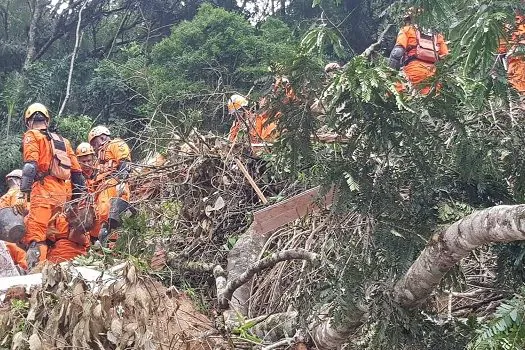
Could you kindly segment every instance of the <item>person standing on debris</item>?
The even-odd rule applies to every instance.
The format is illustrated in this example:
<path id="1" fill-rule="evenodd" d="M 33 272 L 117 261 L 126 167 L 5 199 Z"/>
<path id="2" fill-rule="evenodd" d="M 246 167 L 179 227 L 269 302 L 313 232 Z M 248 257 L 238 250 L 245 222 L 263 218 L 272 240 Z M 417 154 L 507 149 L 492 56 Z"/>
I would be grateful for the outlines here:
<path id="1" fill-rule="evenodd" d="M 58 213 L 52 218 L 48 228 L 48 237 L 53 237 L 53 244 L 49 246 L 47 260 L 54 263 L 58 263 L 71 260 L 80 255 L 85 255 L 90 245 L 90 231 L 95 227 L 96 215 L 90 196 L 87 196 L 79 201 L 74 207 L 68 207 L 64 212 Z M 93 183 L 95 160 L 94 156 L 95 152 L 90 144 L 84 142 L 79 145 L 75 152 L 86 183 L 86 188 L 88 193 L 93 193 Z"/>
<path id="2" fill-rule="evenodd" d="M 48 127 L 51 119 L 48 109 L 40 103 L 36 103 L 29 106 L 25 112 L 25 124 L 28 130 L 23 137 L 23 157 L 24 165 L 22 171 L 20 190 L 15 207 L 19 213 L 23 213 L 30 198 L 31 202 L 26 222 L 26 233 L 21 241 L 27 248 L 27 262 L 30 269 L 47 258 L 46 234 L 50 220 L 56 212 L 61 211 L 67 200 L 69 186 L 65 181 L 70 180 L 73 187 L 73 199 L 79 197 L 85 190 L 85 183 L 80 166 L 68 140 L 55 133 L 49 132 Z"/>
<path id="3" fill-rule="evenodd" d="M 404 25 L 398 34 L 395 45 L 389 57 L 389 66 L 398 71 L 403 65 L 403 71 L 411 86 L 422 94 L 427 95 L 431 90 L 432 86 L 426 81 L 435 75 L 436 71 L 436 63 L 450 52 L 442 34 L 436 33 L 429 31 L 424 31 L 414 23 L 414 18 L 422 11 L 419 9 L 411 8 L 404 14 Z M 401 84 L 396 87 L 399 92 L 405 91 L 405 87 Z M 435 87 L 439 90 L 439 85 Z"/>
<path id="4" fill-rule="evenodd" d="M 228 102 L 228 113 L 236 118 L 233 123 L 229 133 L 229 140 L 232 142 L 236 140 L 241 129 L 247 130 L 248 137 L 252 146 L 259 144 L 263 142 L 273 140 L 273 133 L 277 127 L 275 123 L 267 123 L 268 118 L 267 113 L 255 114 L 246 108 L 248 105 L 248 101 L 245 97 L 234 93 L 230 98 Z"/>
<path id="5" fill-rule="evenodd" d="M 20 192 L 20 184 L 22 177 L 22 169 L 15 169 L 6 175 L 6 182 L 8 187 L 8 191 L 0 198 L 0 208 L 9 208 L 13 207 L 16 203 L 18 196 Z M 19 247 L 16 243 L 8 242 L 4 242 L 15 264 L 26 270 L 27 268 L 26 254 L 25 250 Z"/>
<path id="6" fill-rule="evenodd" d="M 499 47 L 499 54 L 504 55 L 503 59 L 507 70 L 508 80 L 511 86 L 521 95 L 521 99 L 525 101 L 525 15 L 516 12 L 515 20 L 515 24 L 514 28 L 509 28 L 511 32 L 510 40 L 502 40 Z"/>
<path id="7" fill-rule="evenodd" d="M 97 126 L 89 132 L 88 141 L 95 151 L 98 159 L 97 173 L 95 179 L 95 204 L 98 215 L 98 232 L 98 238 L 101 244 L 105 245 L 109 237 L 112 228 L 110 227 L 109 220 L 111 198 L 121 198 L 129 202 L 130 192 L 127 182 L 131 169 L 131 154 L 130 149 L 124 140 L 117 138 L 112 139 L 111 134 L 108 128 L 104 126 Z"/>

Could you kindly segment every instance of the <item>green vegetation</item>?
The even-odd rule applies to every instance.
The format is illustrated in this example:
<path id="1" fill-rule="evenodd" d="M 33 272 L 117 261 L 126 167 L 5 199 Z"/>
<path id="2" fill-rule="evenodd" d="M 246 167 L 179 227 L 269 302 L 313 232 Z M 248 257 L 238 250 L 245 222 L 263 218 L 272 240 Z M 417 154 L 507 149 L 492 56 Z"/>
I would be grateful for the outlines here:
<path id="1" fill-rule="evenodd" d="M 368 317 L 354 337 L 358 349 L 523 349 L 523 246 L 510 244 L 491 250 L 502 299 L 518 293 L 474 322 L 476 312 L 443 320 L 428 315 L 444 310 L 403 310 L 391 299 L 392 284 L 404 273 L 437 231 L 474 210 L 496 205 L 524 203 L 525 195 L 524 113 L 515 110 L 516 92 L 507 86 L 504 68 L 494 60 L 498 42 L 505 34 L 505 25 L 513 22 L 516 9 L 525 10 L 525 6 L 517 1 L 484 0 L 330 1 L 293 0 L 289 2 L 269 2 L 265 8 L 258 2 L 215 1 L 214 5 L 197 1 L 189 3 L 169 0 L 91 0 L 81 24 L 83 36 L 73 74 L 72 94 L 63 116 L 54 120 L 54 126 L 75 144 L 84 141 L 90 126 L 101 123 L 110 126 L 114 134 L 130 140 L 136 161 L 149 150 L 166 150 L 173 130 L 184 139 L 194 128 L 224 134 L 233 122 L 226 109 L 227 98 L 234 93 L 248 95 L 253 103 L 270 92 L 276 75 L 287 75 L 299 100 L 284 105 L 284 92 L 278 91 L 269 108 L 283 113 L 279 121 L 281 135 L 266 165 L 279 176 L 301 183 L 338 184 L 340 188 L 335 214 L 357 213 L 359 225 L 339 227 L 322 248 L 328 262 L 315 272 L 320 282 L 311 284 L 297 302 L 304 314 L 328 302 L 336 306 L 336 322 L 343 324 L 350 321 L 347 311 L 366 303 Z M 21 1 L 4 1 L 0 3 L 0 17 L 5 25 L 0 34 L 0 117 L 4 127 L 0 144 L 0 176 L 20 165 L 20 139 L 24 107 L 35 100 L 48 105 L 55 116 L 64 98 L 78 7 L 59 13 L 52 7 L 41 6 L 43 12 L 36 24 L 30 24 L 35 8 Z M 442 87 L 428 96 L 398 93 L 394 85 L 402 78 L 385 64 L 404 9 L 409 5 L 424 8 L 420 24 L 441 30 L 450 42 L 451 55 L 439 63 L 435 82 Z M 127 223 L 117 249 L 133 257 L 137 265 L 147 270 L 143 256 L 151 257 L 157 240 L 172 235 L 173 221 L 160 219 L 151 225 L 152 218 L 143 213 Z M 323 127 L 345 138 L 344 142 L 326 145 L 312 140 L 311 135 Z M 459 269 L 446 277 L 439 290 L 467 288 Z M 180 215 L 181 203 L 165 201 L 156 209 L 173 219 Z M 361 54 L 389 24 L 395 24 L 375 51 L 366 57 Z M 333 59 L 347 65 L 332 77 L 326 77 L 321 68 Z M 217 246 L 227 251 L 237 242 L 238 232 L 227 232 Z M 245 339 L 258 343 L 249 323 L 235 330 Z M 203 308 L 207 303 L 189 283 L 184 288 Z M 327 112 L 321 115 L 310 108 L 315 100 L 321 100 Z M 35 28 L 37 38 L 31 42 L 27 32 Z M 32 5 L 46 5 L 47 0 L 32 0 Z"/>

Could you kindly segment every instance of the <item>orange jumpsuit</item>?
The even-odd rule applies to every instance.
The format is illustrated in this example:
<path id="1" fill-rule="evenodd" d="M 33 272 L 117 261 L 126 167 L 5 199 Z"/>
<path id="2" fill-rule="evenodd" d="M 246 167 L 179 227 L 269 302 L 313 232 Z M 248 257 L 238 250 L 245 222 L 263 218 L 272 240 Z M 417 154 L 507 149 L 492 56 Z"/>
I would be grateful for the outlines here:
<path id="1" fill-rule="evenodd" d="M 26 270 L 28 269 L 28 267 L 26 259 L 26 252 L 15 243 L 9 242 L 4 242 L 15 264 Z"/>
<path id="2" fill-rule="evenodd" d="M 54 263 L 58 263 L 71 260 L 80 255 L 85 255 L 89 246 L 90 242 L 87 236 L 85 236 L 85 240 L 83 244 L 79 244 L 69 240 L 69 226 L 65 214 L 61 213 L 56 215 L 49 225 L 49 229 L 55 238 L 55 243 L 49 250 L 47 256 L 47 260 Z"/>
<path id="3" fill-rule="evenodd" d="M 254 115 L 250 113 L 247 118 L 246 123 L 250 127 L 249 134 L 250 143 L 255 144 L 265 142 L 271 142 L 275 141 L 277 128 L 276 122 L 272 122 L 268 123 L 269 116 L 267 111 L 263 112 L 264 113 Z M 283 103 L 287 104 L 298 100 L 292 87 L 289 82 L 284 82 L 282 78 L 277 78 L 273 86 L 273 93 L 276 94 L 280 88 L 284 89 L 284 95 Z M 236 119 L 232 125 L 229 132 L 229 140 L 233 142 L 237 137 L 240 130 L 246 124 L 243 120 Z M 280 116 L 282 112 L 277 112 L 274 119 L 277 120 Z M 245 116 L 248 113 L 244 113 Z"/>
<path id="4" fill-rule="evenodd" d="M 98 155 L 98 159 L 97 174 L 94 183 L 95 193 L 95 204 L 97 215 L 97 223 L 91 232 L 91 237 L 97 237 L 102 224 L 107 222 L 109 218 L 110 206 L 110 199 L 118 196 L 116 185 L 120 183 L 114 176 L 117 171 L 122 161 L 131 161 L 131 153 L 128 145 L 121 139 L 116 138 L 110 141 L 99 150 Z M 129 202 L 130 194 L 129 186 L 126 183 L 124 190 L 120 197 Z"/>
<path id="5" fill-rule="evenodd" d="M 508 43 L 505 41 L 500 42 L 499 53 L 504 54 L 510 51 L 511 52 L 519 51 L 519 54 L 515 55 L 510 54 L 507 59 L 508 65 L 508 69 L 507 73 L 509 82 L 520 94 L 525 95 L 525 20 L 525 16 L 521 15 L 516 15 L 516 30 L 511 34 L 511 39 Z"/>
<path id="6" fill-rule="evenodd" d="M 21 190 L 17 187 L 13 187 L 8 190 L 1 198 L 0 196 L 0 208 L 11 207 L 13 207 L 17 200 L 17 197 Z"/>
<path id="7" fill-rule="evenodd" d="M 45 242 L 49 223 L 54 214 L 61 210 L 68 198 L 71 185 L 64 181 L 49 175 L 42 178 L 38 176 L 32 186 L 30 196 L 30 206 L 26 221 L 26 233 L 21 242 L 28 245 L 32 242 Z M 49 170 L 52 158 L 51 142 L 43 132 L 35 129 L 31 129 L 24 134 L 23 141 L 23 162 L 36 162 L 38 174 L 44 174 Z M 71 172 L 81 173 L 81 169 L 73 150 L 68 140 L 64 139 L 67 154 L 71 160 Z M 40 261 L 46 260 L 47 254 L 47 248 L 44 243 L 40 248 Z"/>
<path id="8" fill-rule="evenodd" d="M 412 86 L 419 90 L 421 94 L 425 95 L 429 93 L 432 87 L 425 83 L 425 80 L 435 75 L 436 69 L 435 64 L 416 59 L 412 59 L 408 64 L 404 65 L 403 70 L 408 80 Z M 409 25 L 402 28 L 398 34 L 396 41 L 396 45 L 402 46 L 406 50 L 405 57 L 409 57 L 416 54 L 417 40 L 416 27 L 412 25 Z M 448 47 L 442 34 L 437 34 L 437 51 L 440 58 L 443 57 L 449 53 Z M 397 87 L 398 91 L 402 91 L 405 89 L 399 85 Z"/>
<path id="9" fill-rule="evenodd" d="M 28 268 L 26 260 L 26 252 L 15 243 L 9 242 L 5 242 L 7 248 L 15 264 L 18 265 L 24 269 Z M 19 187 L 11 187 L 0 199 L 0 208 L 13 207 L 17 199 L 17 197 L 20 192 Z"/>
<path id="10" fill-rule="evenodd" d="M 272 122 L 266 125 L 268 118 L 267 112 L 254 116 L 250 115 L 246 121 L 250 129 L 249 132 L 249 138 L 251 143 L 259 143 L 267 141 L 269 142 L 273 141 L 273 131 L 276 130 L 277 126 L 275 122 Z M 229 134 L 229 140 L 233 142 L 237 137 L 240 130 L 244 125 L 244 121 L 236 119 L 231 128 Z"/>

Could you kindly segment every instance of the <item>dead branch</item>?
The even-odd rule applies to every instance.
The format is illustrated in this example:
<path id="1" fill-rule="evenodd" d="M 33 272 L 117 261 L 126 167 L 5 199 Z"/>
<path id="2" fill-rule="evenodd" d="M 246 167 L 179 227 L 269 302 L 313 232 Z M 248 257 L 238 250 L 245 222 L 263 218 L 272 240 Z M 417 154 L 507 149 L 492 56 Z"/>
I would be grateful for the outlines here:
<path id="1" fill-rule="evenodd" d="M 293 344 L 293 338 L 286 338 L 264 347 L 263 346 L 262 350 L 272 350 L 280 348 L 284 346 L 288 347 Z"/>
<path id="2" fill-rule="evenodd" d="M 369 46 L 361 55 L 361 56 L 366 57 L 368 58 L 376 49 L 382 42 L 383 41 L 386 34 L 392 26 L 392 24 L 389 24 L 378 37 L 377 41 Z"/>
<path id="3" fill-rule="evenodd" d="M 316 262 L 319 257 L 317 254 L 300 249 L 291 249 L 272 254 L 265 258 L 248 267 L 246 271 L 236 278 L 228 282 L 223 291 L 218 297 L 220 307 L 227 309 L 229 301 L 236 290 L 247 282 L 256 274 L 267 268 L 275 266 L 276 264 L 280 262 L 298 259 L 306 260 L 312 263 Z"/>
<path id="4" fill-rule="evenodd" d="M 67 84 L 65 97 L 58 113 L 57 117 L 61 116 L 64 110 L 68 100 L 70 96 L 72 76 L 73 74 L 74 65 L 77 53 L 81 40 L 81 35 L 80 30 L 82 18 L 82 12 L 87 4 L 89 2 L 84 1 L 79 11 L 78 16 L 78 20 L 77 24 L 76 31 L 75 43 L 71 58 Z"/>

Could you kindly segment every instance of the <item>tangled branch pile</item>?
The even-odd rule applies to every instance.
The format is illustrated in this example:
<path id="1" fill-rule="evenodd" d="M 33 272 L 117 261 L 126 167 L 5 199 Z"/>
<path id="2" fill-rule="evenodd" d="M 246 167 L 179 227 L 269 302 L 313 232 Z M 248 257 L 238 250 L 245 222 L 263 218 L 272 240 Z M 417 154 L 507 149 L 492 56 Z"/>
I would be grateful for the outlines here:
<path id="1" fill-rule="evenodd" d="M 188 139 L 183 140 L 174 134 L 162 162 L 150 160 L 139 166 L 143 169 L 133 176 L 131 182 L 135 205 L 139 210 L 138 223 L 132 223 L 123 237 L 121 249 L 128 252 L 135 253 L 138 247 L 149 256 L 161 247 L 167 254 L 167 262 L 170 268 L 169 274 L 170 280 L 183 274 L 190 278 L 194 284 L 205 286 L 214 266 L 218 264 L 225 266 L 227 253 L 235 243 L 239 235 L 243 233 L 250 224 L 252 213 L 264 205 L 240 167 L 244 167 L 270 203 L 280 198 L 295 194 L 305 189 L 307 184 L 292 183 L 286 180 L 280 180 L 277 173 L 268 167 L 270 163 L 260 158 L 251 157 L 241 143 L 233 146 L 224 139 L 210 134 L 204 136 L 194 131 Z M 210 272 L 203 276 L 202 271 Z"/>

